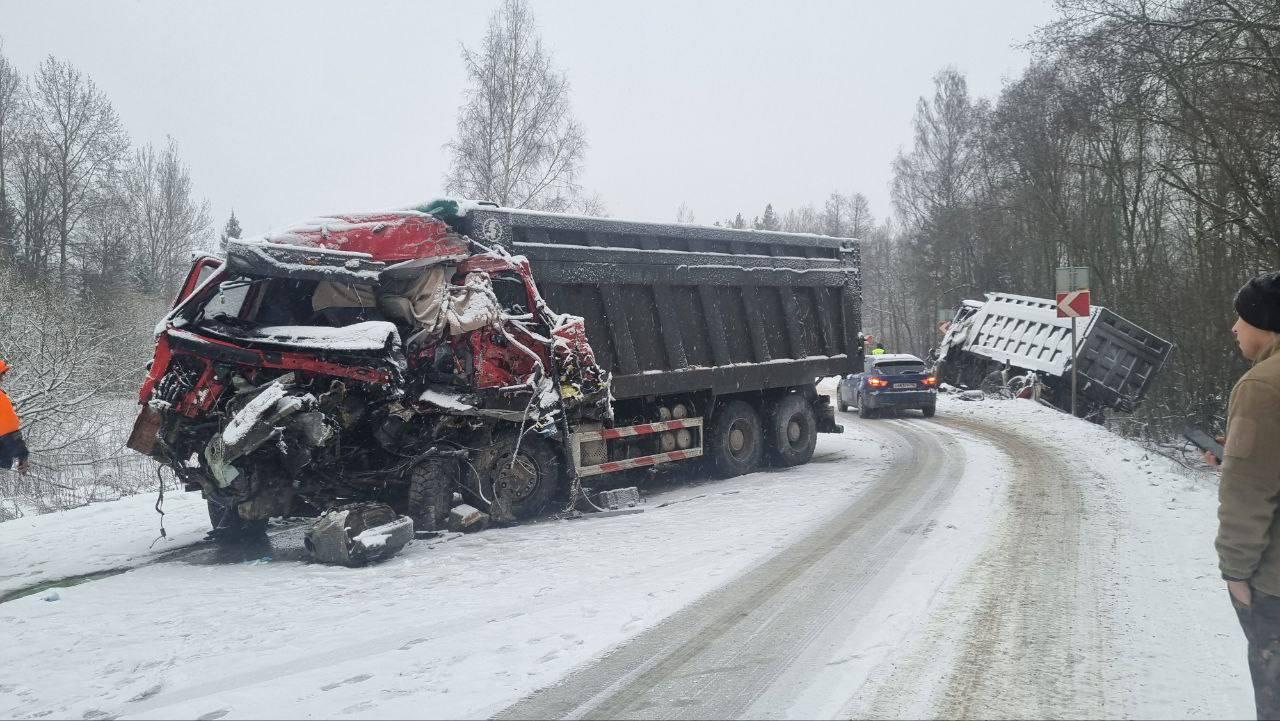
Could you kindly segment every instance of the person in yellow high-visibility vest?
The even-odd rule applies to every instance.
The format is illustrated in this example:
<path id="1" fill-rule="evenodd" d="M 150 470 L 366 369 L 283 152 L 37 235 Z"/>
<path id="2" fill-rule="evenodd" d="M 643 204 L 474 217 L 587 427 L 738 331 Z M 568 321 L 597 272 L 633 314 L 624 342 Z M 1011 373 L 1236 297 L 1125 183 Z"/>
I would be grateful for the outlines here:
<path id="1" fill-rule="evenodd" d="M 871 355 L 881 355 L 886 353 L 886 350 L 881 342 L 877 342 L 871 351 Z"/>
<path id="2" fill-rule="evenodd" d="M 21 434 L 21 422 L 8 395 L 0 387 L 0 468 L 8 470 L 17 462 L 17 471 L 23 475 L 28 471 L 29 454 Z M 0 358 L 0 382 L 1 384 L 10 366 Z"/>

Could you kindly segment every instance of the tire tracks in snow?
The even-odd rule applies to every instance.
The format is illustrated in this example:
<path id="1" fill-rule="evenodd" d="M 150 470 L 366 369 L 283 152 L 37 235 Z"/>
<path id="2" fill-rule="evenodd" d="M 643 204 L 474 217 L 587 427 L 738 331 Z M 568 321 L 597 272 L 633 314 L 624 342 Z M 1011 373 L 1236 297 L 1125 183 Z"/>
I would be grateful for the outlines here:
<path id="1" fill-rule="evenodd" d="M 830 659 L 830 648 L 843 642 L 846 630 L 887 591 L 898 558 L 907 557 L 929 531 L 929 522 L 946 503 L 963 473 L 965 458 L 958 444 L 915 424 L 884 421 L 857 425 L 896 449 L 897 460 L 860 497 L 800 540 L 671 617 L 562 679 L 502 711 L 497 718 L 734 718 L 746 715 L 763 717 L 787 715 L 793 689 L 778 679 L 790 671 Z"/>
<path id="2" fill-rule="evenodd" d="M 954 640 L 955 657 L 943 659 L 935 643 L 925 643 L 897 665 L 863 715 L 883 718 L 903 715 L 907 701 L 926 690 L 921 679 L 938 678 L 931 715 L 950 718 L 1102 718 L 1122 713 L 1121 700 L 1109 697 L 1102 670 L 1111 654 L 1101 571 L 1106 565 L 1089 538 L 1090 509 L 1079 477 L 1087 471 L 1072 467 L 1058 450 L 1027 439 L 1008 426 L 995 427 L 967 418 L 936 418 L 933 422 L 992 442 L 1007 454 L 1014 470 L 1006 490 L 1005 507 L 993 537 L 929 627 L 928 637 Z"/>

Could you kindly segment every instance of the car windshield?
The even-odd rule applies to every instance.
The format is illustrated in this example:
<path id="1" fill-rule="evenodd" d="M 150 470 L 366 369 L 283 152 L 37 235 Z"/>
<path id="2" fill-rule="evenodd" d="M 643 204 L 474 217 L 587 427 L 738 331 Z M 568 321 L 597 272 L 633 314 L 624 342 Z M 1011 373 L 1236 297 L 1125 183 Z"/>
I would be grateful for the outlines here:
<path id="1" fill-rule="evenodd" d="M 875 365 L 875 371 L 879 373 L 892 375 L 916 373 L 916 374 L 925 373 L 925 367 L 923 362 L 915 360 L 899 360 L 882 362 Z"/>

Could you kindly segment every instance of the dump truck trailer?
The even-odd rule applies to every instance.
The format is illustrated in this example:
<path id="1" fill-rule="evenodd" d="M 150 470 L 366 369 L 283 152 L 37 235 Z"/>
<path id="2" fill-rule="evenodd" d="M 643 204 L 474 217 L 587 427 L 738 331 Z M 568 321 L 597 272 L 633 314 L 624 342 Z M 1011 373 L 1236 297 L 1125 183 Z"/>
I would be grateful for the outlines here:
<path id="1" fill-rule="evenodd" d="M 839 430 L 827 398 L 814 389 L 819 377 L 846 374 L 861 366 L 858 255 L 854 241 L 820 236 L 634 222 L 515 210 L 487 204 L 441 200 L 415 209 L 324 217 L 271 235 L 229 243 L 226 257 L 197 259 L 171 313 L 157 327 L 157 349 L 142 388 L 131 447 L 158 459 L 207 497 L 214 528 L 231 533 L 274 517 L 342 513 L 387 524 L 388 512 L 358 505 L 376 503 L 412 518 L 419 531 L 443 526 L 455 492 L 499 520 L 526 519 L 543 511 L 556 496 L 576 498 L 585 479 L 601 487 L 617 476 L 643 467 L 701 462 L 712 475 L 731 477 L 767 464 L 786 467 L 810 460 L 818 432 Z"/>
<path id="2" fill-rule="evenodd" d="M 937 353 L 940 379 L 951 385 L 978 388 L 987 379 L 1007 369 L 1036 372 L 1049 391 L 1045 399 L 1067 412 L 1071 409 L 1072 335 L 1070 318 L 1058 318 L 1054 300 L 1003 293 L 987 293 L 985 301 L 965 300 L 948 326 Z M 1088 416 L 1103 408 L 1132 412 L 1139 404 L 1172 351 L 1172 344 L 1104 307 L 1094 305 L 1088 317 L 1077 319 L 1078 392 L 1082 407 L 1081 415 Z"/>
<path id="3" fill-rule="evenodd" d="M 709 421 L 733 399 L 751 407 L 764 430 L 765 456 L 787 465 L 809 460 L 815 432 L 838 431 L 828 399 L 814 390 L 815 379 L 846 374 L 861 367 L 860 280 L 855 241 L 815 235 L 727 229 L 681 224 L 644 223 L 478 206 L 469 210 L 462 225 L 467 234 L 498 245 L 529 260 L 537 284 L 550 306 L 583 318 L 597 361 L 612 374 L 612 396 L 625 417 L 666 416 L 668 409 L 680 407 Z M 722 474 L 729 471 L 719 449 L 704 447 Z M 801 398 L 814 415 L 780 412 L 779 403 L 795 412 Z"/>

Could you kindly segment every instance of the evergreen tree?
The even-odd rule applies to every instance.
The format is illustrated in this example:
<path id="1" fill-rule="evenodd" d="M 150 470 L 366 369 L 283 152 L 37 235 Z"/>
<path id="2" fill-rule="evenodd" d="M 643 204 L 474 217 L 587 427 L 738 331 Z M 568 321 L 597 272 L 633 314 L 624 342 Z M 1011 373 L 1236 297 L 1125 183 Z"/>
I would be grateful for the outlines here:
<path id="1" fill-rule="evenodd" d="M 731 224 L 731 227 L 737 229 L 746 229 L 746 222 L 741 213 L 739 211 L 735 217 Z"/>
<path id="2" fill-rule="evenodd" d="M 757 221 L 756 228 L 762 230 L 775 231 L 780 229 L 781 225 L 779 218 L 773 209 L 771 203 L 767 203 L 764 213 Z"/>
<path id="3" fill-rule="evenodd" d="M 220 246 L 224 251 L 229 239 L 237 239 L 241 238 L 242 230 L 233 210 L 230 217 L 225 226 L 220 238 Z"/>

